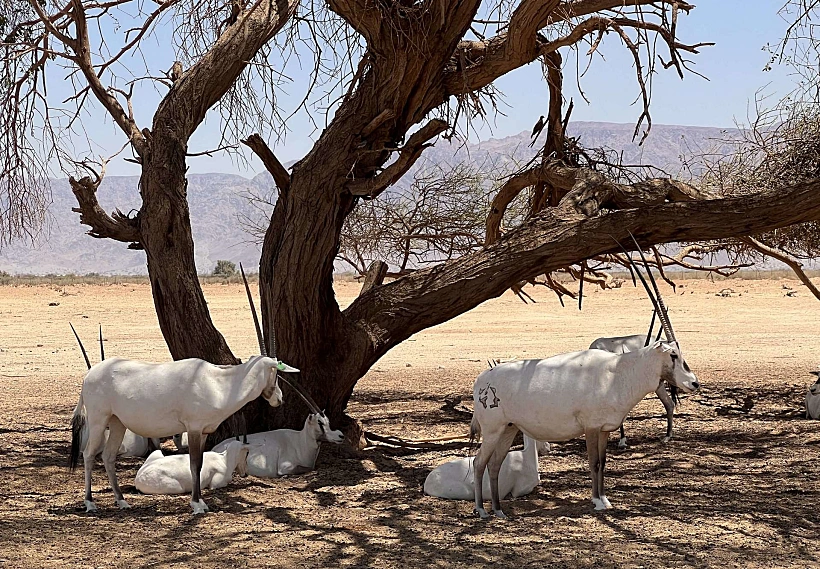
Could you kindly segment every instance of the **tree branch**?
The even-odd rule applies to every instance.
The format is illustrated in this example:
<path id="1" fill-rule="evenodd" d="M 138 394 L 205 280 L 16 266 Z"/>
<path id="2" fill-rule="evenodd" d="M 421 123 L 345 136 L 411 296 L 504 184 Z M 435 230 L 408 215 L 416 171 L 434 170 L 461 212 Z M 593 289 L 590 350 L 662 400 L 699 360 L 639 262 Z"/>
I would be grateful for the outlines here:
<path id="1" fill-rule="evenodd" d="M 267 43 L 285 24 L 296 10 L 299 0 L 257 0 L 252 6 L 243 12 L 236 23 L 228 27 L 203 57 L 179 78 L 161 102 L 154 117 L 154 127 L 161 125 L 174 125 L 179 128 L 183 140 L 187 140 L 204 118 L 208 110 L 222 98 L 261 47 Z"/>
<path id="2" fill-rule="evenodd" d="M 91 236 L 97 238 L 108 238 L 118 241 L 130 243 L 129 248 L 134 249 L 141 249 L 138 217 L 130 218 L 117 209 L 110 217 L 99 204 L 96 195 L 100 180 L 93 181 L 87 176 L 79 180 L 72 177 L 69 180 L 72 190 L 79 204 L 79 208 L 71 208 L 75 212 L 80 213 L 80 222 L 91 227 L 87 233 Z"/>
<path id="3" fill-rule="evenodd" d="M 778 260 L 789 266 L 798 278 L 819 301 L 820 299 L 820 291 L 812 282 L 802 269 L 802 264 L 781 251 L 767 245 L 752 237 L 741 237 L 740 240 L 764 255 Z"/>
<path id="4" fill-rule="evenodd" d="M 402 177 L 418 159 L 424 149 L 433 145 L 428 141 L 447 130 L 449 126 L 447 122 L 439 119 L 433 119 L 411 136 L 400 152 L 398 159 L 377 176 L 368 179 L 351 181 L 347 185 L 347 190 L 353 195 L 375 197 Z"/>
<path id="5" fill-rule="evenodd" d="M 621 210 L 591 218 L 578 214 L 561 216 L 552 209 L 506 235 L 492 245 L 474 253 L 427 269 L 422 269 L 379 288 L 353 302 L 343 313 L 350 320 L 368 328 L 371 337 L 375 338 L 374 357 L 378 356 L 416 332 L 448 320 L 503 292 L 516 283 L 615 250 L 613 236 L 625 243 L 630 229 L 643 246 L 672 242 L 719 239 L 754 234 L 820 218 L 820 179 L 806 183 L 764 191 L 743 197 L 651 205 L 635 209 Z"/>
<path id="6" fill-rule="evenodd" d="M 259 134 L 255 133 L 250 136 L 241 142 L 250 148 L 262 161 L 266 168 L 272 176 L 282 196 L 286 196 L 290 187 L 290 175 L 288 172 Z"/>

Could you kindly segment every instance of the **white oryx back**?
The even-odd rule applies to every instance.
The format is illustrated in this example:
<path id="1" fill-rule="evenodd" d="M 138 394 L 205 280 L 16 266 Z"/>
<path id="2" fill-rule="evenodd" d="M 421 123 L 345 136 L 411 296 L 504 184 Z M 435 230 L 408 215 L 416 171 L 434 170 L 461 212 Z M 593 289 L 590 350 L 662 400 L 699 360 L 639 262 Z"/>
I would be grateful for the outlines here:
<path id="1" fill-rule="evenodd" d="M 130 430 L 145 437 L 171 436 L 186 431 L 213 432 L 223 420 L 260 395 L 266 386 L 272 389 L 270 400 L 274 407 L 281 402 L 281 391 L 275 383 L 276 360 L 262 356 L 255 356 L 242 365 L 225 367 L 217 366 L 200 359 L 188 359 L 157 364 L 119 358 L 108 359 L 93 366 L 86 376 L 81 393 L 82 402 L 87 409 L 94 408 L 96 416 L 108 417 L 114 415 Z"/>
<path id="2" fill-rule="evenodd" d="M 511 422 L 519 427 L 524 433 L 538 440 L 561 441 L 580 436 L 589 427 L 598 427 L 605 432 L 617 429 L 628 412 L 649 393 L 658 388 L 665 367 L 671 367 L 670 353 L 679 354 L 678 347 L 658 341 L 651 346 L 624 354 L 615 354 L 598 350 L 588 350 L 558 355 L 544 360 L 527 360 L 502 364 L 479 375 L 474 386 L 475 413 L 484 432 L 487 428 L 487 422 L 501 426 Z M 692 391 L 691 378 L 682 380 L 685 390 Z M 693 378 L 691 372 L 684 372 Z"/>

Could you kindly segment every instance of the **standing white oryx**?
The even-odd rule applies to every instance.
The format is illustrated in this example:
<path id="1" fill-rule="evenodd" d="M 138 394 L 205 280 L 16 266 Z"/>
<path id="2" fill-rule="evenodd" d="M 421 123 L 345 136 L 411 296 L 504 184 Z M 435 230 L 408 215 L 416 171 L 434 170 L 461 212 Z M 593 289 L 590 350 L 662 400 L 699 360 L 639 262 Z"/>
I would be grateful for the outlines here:
<path id="1" fill-rule="evenodd" d="M 650 344 L 656 313 L 653 312 L 651 324 L 648 332 L 645 336 L 641 334 L 617 337 L 605 337 L 599 338 L 592 342 L 588 349 L 598 349 L 614 353 L 624 353 L 637 350 Z M 678 392 L 676 386 L 670 386 L 668 393 L 666 383 L 661 383 L 655 392 L 665 408 L 667 421 L 667 430 L 663 442 L 667 443 L 672 439 L 674 410 L 679 401 Z M 623 449 L 627 447 L 627 436 L 626 438 L 623 422 L 620 426 L 620 437 L 617 448 Z M 657 336 L 656 341 L 661 339 L 662 326 Z"/>
<path id="2" fill-rule="evenodd" d="M 330 423 L 324 413 L 311 413 L 306 419 L 302 430 L 282 429 L 246 435 L 246 440 L 251 445 L 247 460 L 247 472 L 254 476 L 276 478 L 287 475 L 302 474 L 314 470 L 321 442 L 340 444 L 345 440 L 342 431 L 330 430 Z M 228 439 L 213 447 L 213 452 L 222 451 L 235 441 Z"/>
<path id="3" fill-rule="evenodd" d="M 248 403 L 261 395 L 274 407 L 282 403 L 282 394 L 277 381 L 278 372 L 295 372 L 299 370 L 266 355 L 265 344 L 254 312 L 261 355 L 250 358 L 246 363 L 233 366 L 220 366 L 195 358 L 157 364 L 117 358 L 106 360 L 92 367 L 85 377 L 80 396 L 71 421 L 72 439 L 69 466 L 73 470 L 79 462 L 81 432 L 87 423 L 89 430 L 88 444 L 83 452 L 85 471 L 85 503 L 87 511 L 96 510 L 91 491 L 91 477 L 94 458 L 93 451 L 102 439 L 106 426 L 111 431 L 103 453 L 103 461 L 117 504 L 121 509 L 130 507 L 124 499 L 116 478 L 115 463 L 117 451 L 127 428 L 145 437 L 171 436 L 184 431 L 188 433 L 191 471 L 193 483 L 191 505 L 195 514 L 207 512 L 207 507 L 201 497 L 200 476 L 204 446 L 208 434 L 214 432 L 218 425 Z M 301 388 L 294 381 L 296 392 L 302 394 Z M 245 279 L 247 295 L 251 298 L 249 287 Z"/>
<path id="4" fill-rule="evenodd" d="M 670 323 L 661 295 L 644 257 L 644 263 L 655 292 L 654 296 L 637 266 L 633 264 L 658 313 L 664 331 L 670 342 L 656 342 L 649 346 L 623 354 L 615 354 L 599 350 L 589 350 L 559 355 L 543 360 L 530 360 L 506 363 L 481 373 L 474 384 L 474 413 L 471 425 L 471 433 L 482 437 L 481 446 L 474 460 L 474 472 L 477 480 L 489 468 L 492 508 L 496 517 L 506 517 L 501 508 L 498 486 L 499 471 L 513 439 L 519 430 L 536 440 L 563 441 L 585 434 L 592 484 L 592 500 L 596 510 L 612 507 L 604 492 L 604 470 L 608 435 L 620 425 L 627 414 L 636 404 L 665 381 L 689 393 L 699 387 L 697 379 L 684 360 Z M 475 510 L 483 518 L 489 517 L 483 506 L 483 485 L 475 484 Z"/>
<path id="5" fill-rule="evenodd" d="M 816 382 L 810 386 L 807 392 L 805 400 L 806 414 L 806 418 L 816 419 L 820 419 L 820 371 L 812 371 L 811 374 L 816 376 L 817 378 Z"/>
<path id="6" fill-rule="evenodd" d="M 524 434 L 524 450 L 508 452 L 502 464 L 498 478 L 499 495 L 502 499 L 509 494 L 515 498 L 529 494 L 540 482 L 538 467 L 538 452 L 539 442 Z M 449 461 L 436 467 L 425 479 L 424 494 L 441 498 L 457 500 L 472 500 L 475 494 L 472 458 L 464 457 Z M 489 492 L 489 478 L 486 472 L 482 479 L 484 494 Z"/>

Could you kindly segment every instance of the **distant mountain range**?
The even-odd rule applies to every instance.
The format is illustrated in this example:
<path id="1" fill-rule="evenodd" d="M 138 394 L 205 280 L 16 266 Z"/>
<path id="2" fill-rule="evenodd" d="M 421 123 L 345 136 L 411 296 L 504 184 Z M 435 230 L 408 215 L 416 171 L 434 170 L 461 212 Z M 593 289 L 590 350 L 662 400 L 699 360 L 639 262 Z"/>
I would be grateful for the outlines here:
<path id="1" fill-rule="evenodd" d="M 79 224 L 79 215 L 70 210 L 77 205 L 66 179 L 52 181 L 51 224 L 34 246 L 28 243 L 16 242 L 0 250 L 0 270 L 15 274 L 143 274 L 147 273 L 144 252 L 127 250 L 125 244 L 103 239 L 94 239 L 84 233 L 88 228 Z M 270 194 L 273 180 L 264 172 L 250 179 L 231 174 L 193 174 L 189 176 L 188 190 L 197 268 L 200 273 L 210 272 L 220 258 L 255 267 L 258 263 L 261 249 L 239 221 L 244 216 L 259 217 L 259 212 L 249 203 L 248 196 L 252 194 Z M 662 125 L 655 125 L 642 147 L 631 140 L 634 125 L 593 122 L 577 122 L 570 125 L 569 134 L 579 138 L 584 147 L 607 147 L 622 153 L 624 163 L 655 165 L 674 175 L 682 169 L 682 158 L 714 147 L 717 141 L 732 137 L 737 132 L 732 129 Z M 481 164 L 491 160 L 526 162 L 534 154 L 527 131 L 518 135 L 471 144 L 448 143 L 442 139 L 424 153 L 427 162 L 452 164 L 465 161 Z M 118 208 L 125 212 L 139 207 L 138 177 L 107 176 L 98 192 L 98 201 L 107 212 Z"/>

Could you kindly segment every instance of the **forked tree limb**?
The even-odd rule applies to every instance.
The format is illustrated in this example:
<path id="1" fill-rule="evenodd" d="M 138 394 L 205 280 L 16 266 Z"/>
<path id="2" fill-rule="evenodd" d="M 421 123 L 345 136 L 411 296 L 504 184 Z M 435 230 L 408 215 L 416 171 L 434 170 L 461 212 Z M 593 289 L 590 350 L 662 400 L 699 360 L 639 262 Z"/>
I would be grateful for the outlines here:
<path id="1" fill-rule="evenodd" d="M 259 134 L 256 133 L 241 141 L 241 142 L 250 148 L 262 161 L 268 171 L 272 176 L 277 187 L 282 195 L 287 195 L 290 185 L 290 175 L 288 172 Z"/>
<path id="2" fill-rule="evenodd" d="M 420 157 L 424 149 L 432 145 L 430 140 L 447 130 L 449 126 L 447 122 L 439 119 L 433 119 L 411 136 L 399 153 L 398 159 L 379 174 L 373 178 L 352 181 L 347 184 L 347 190 L 353 195 L 375 197 L 402 177 Z"/>
<path id="3" fill-rule="evenodd" d="M 139 248 L 140 236 L 137 218 L 130 218 L 117 209 L 110 217 L 99 204 L 96 195 L 99 183 L 86 176 L 77 181 L 73 176 L 69 180 L 72 190 L 79 204 L 79 208 L 71 208 L 75 212 L 80 213 L 80 222 L 91 227 L 87 233 L 91 236 L 97 238 L 107 238 L 133 244 L 128 248 Z"/>
<path id="4" fill-rule="evenodd" d="M 769 246 L 752 237 L 741 237 L 740 240 L 764 255 L 778 260 L 789 266 L 798 278 L 819 301 L 820 299 L 820 291 L 805 273 L 802 268 L 802 264 L 783 252 L 775 248 Z"/>

